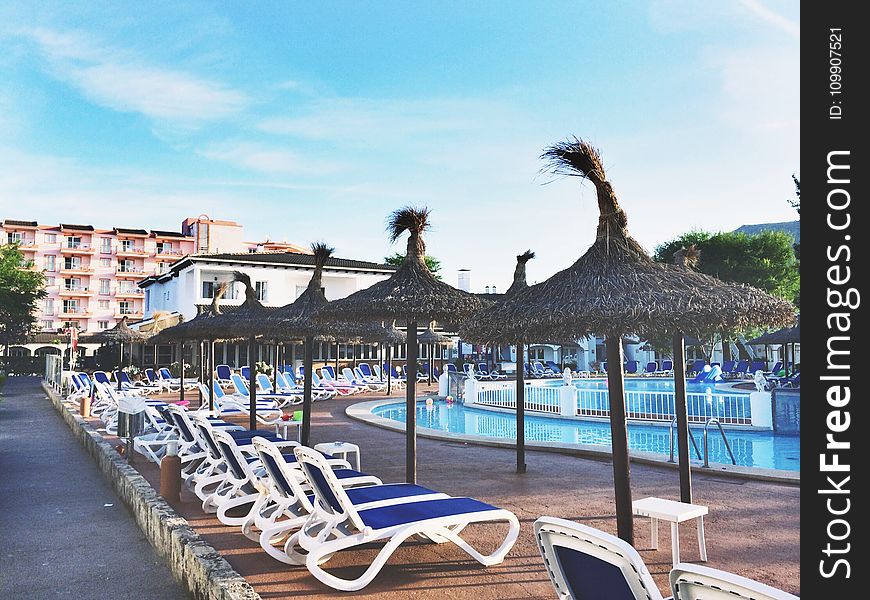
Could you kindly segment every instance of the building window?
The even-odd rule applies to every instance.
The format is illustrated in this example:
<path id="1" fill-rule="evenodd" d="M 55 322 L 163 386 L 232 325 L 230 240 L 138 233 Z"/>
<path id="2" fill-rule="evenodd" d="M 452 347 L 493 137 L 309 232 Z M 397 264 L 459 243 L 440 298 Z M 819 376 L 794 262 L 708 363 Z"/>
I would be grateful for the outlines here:
<path id="1" fill-rule="evenodd" d="M 255 282 L 255 286 L 256 296 L 259 301 L 263 302 L 267 302 L 267 282 L 263 281 Z"/>
<path id="2" fill-rule="evenodd" d="M 41 323 L 41 328 L 44 330 L 48 330 L 53 329 L 54 324 L 52 320 L 43 320 Z"/>
<path id="3" fill-rule="evenodd" d="M 64 280 L 64 288 L 68 291 L 74 291 L 85 290 L 81 284 L 81 278 L 68 278 Z"/>
<path id="4" fill-rule="evenodd" d="M 123 260 L 119 261 L 118 270 L 121 272 L 135 272 L 135 264 L 133 260 L 126 259 L 128 260 Z"/>
<path id="5" fill-rule="evenodd" d="M 98 321 L 98 328 L 101 330 L 105 330 L 109 328 L 109 321 Z"/>
<path id="6" fill-rule="evenodd" d="M 81 312 L 79 301 L 74 299 L 68 300 L 63 300 L 63 307 L 62 312 L 69 314 L 73 314 Z"/>
<path id="7" fill-rule="evenodd" d="M 56 255 L 46 255 L 44 258 L 44 269 L 49 272 L 54 272 L 56 269 Z"/>
<path id="8" fill-rule="evenodd" d="M 125 240 L 119 240 L 119 251 L 128 252 L 132 250 L 134 244 L 133 240 L 123 239 Z"/>
<path id="9" fill-rule="evenodd" d="M 66 239 L 66 248 L 80 248 L 82 244 L 82 240 L 81 236 L 68 236 Z"/>
<path id="10" fill-rule="evenodd" d="M 131 303 L 128 301 L 119 301 L 119 314 L 125 315 L 133 313 Z"/>
<path id="11" fill-rule="evenodd" d="M 48 315 L 52 315 L 54 312 L 54 299 L 48 298 L 43 300 L 43 310 L 44 314 Z"/>
<path id="12" fill-rule="evenodd" d="M 52 233 L 47 233 L 45 234 L 44 235 L 44 242 L 47 243 L 56 243 L 56 234 Z"/>
<path id="13" fill-rule="evenodd" d="M 8 232 L 7 239 L 9 244 L 20 243 L 23 241 L 23 234 L 20 232 Z"/>
<path id="14" fill-rule="evenodd" d="M 215 282 L 208 281 L 204 281 L 202 284 L 202 299 L 210 299 L 214 298 L 215 292 L 216 287 Z"/>
<path id="15" fill-rule="evenodd" d="M 110 287 L 111 279 L 100 279 L 99 284 L 99 293 L 102 295 L 106 295 L 110 294 Z"/>
<path id="16" fill-rule="evenodd" d="M 81 269 L 82 264 L 80 257 L 64 257 L 64 269 L 72 270 L 76 270 Z"/>
<path id="17" fill-rule="evenodd" d="M 111 238 L 104 237 L 100 239 L 100 252 L 108 254 L 111 253 L 112 249 Z"/>
<path id="18" fill-rule="evenodd" d="M 110 306 L 110 301 L 108 300 L 99 300 L 98 303 L 98 308 L 101 310 L 109 310 Z"/>
<path id="19" fill-rule="evenodd" d="M 150 305 L 151 305 L 150 301 L 151 297 L 151 290 L 145 290 L 144 297 L 145 311 L 149 311 L 151 310 Z"/>
<path id="20" fill-rule="evenodd" d="M 158 242 L 156 245 L 156 254 L 168 254 L 172 252 L 172 242 Z"/>
<path id="21" fill-rule="evenodd" d="M 50 287 L 55 285 L 55 277 L 50 276 L 45 278 L 46 286 L 46 287 Z"/>

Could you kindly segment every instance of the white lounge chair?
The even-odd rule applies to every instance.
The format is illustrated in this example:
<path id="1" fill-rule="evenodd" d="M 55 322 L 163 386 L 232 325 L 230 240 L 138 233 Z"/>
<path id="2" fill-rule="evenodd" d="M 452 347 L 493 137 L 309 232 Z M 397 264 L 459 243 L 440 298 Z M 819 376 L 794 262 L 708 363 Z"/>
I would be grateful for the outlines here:
<path id="1" fill-rule="evenodd" d="M 537 519 L 534 524 L 535 537 L 550 579 L 554 586 L 559 600 L 578 600 L 615 598 L 641 600 L 664 600 L 642 558 L 630 544 L 612 535 L 594 528 L 567 520 L 544 516 Z"/>
<path id="2" fill-rule="evenodd" d="M 708 567 L 685 563 L 680 563 L 670 572 L 670 582 L 674 600 L 799 600 L 796 596 L 747 578 Z"/>
<path id="3" fill-rule="evenodd" d="M 223 390 L 215 381 L 213 388 L 213 401 L 215 414 L 219 416 L 229 416 L 241 413 L 250 415 L 250 398 L 227 394 Z M 258 400 L 256 406 L 258 423 L 269 425 L 273 425 L 281 419 L 283 412 L 274 400 Z M 204 385 L 200 384 L 202 393 L 206 394 L 207 390 Z M 204 403 L 203 408 L 208 407 L 208 403 Z"/>
<path id="4" fill-rule="evenodd" d="M 485 567 L 500 563 L 514 544 L 519 533 L 519 521 L 513 513 L 470 498 L 445 498 L 403 503 L 358 510 L 321 454 L 299 445 L 294 450 L 314 493 L 313 513 L 293 539 L 307 552 L 306 566 L 313 576 L 325 584 L 341 591 L 360 590 L 373 580 L 396 549 L 409 537 L 421 535 L 437 542 L 451 541 Z M 381 541 L 387 542 L 361 576 L 354 579 L 343 579 L 324 570 L 320 565 L 339 551 Z M 489 555 L 483 555 L 457 534 L 470 523 L 490 523 L 504 521 L 509 525 L 508 533 L 499 547 Z"/>

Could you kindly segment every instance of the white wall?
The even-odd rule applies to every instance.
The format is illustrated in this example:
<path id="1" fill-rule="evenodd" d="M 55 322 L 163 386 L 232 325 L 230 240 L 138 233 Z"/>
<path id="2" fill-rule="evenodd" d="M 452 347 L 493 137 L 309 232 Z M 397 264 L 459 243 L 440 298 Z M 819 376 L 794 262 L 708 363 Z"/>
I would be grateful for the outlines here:
<path id="1" fill-rule="evenodd" d="M 150 302 L 144 318 L 150 317 L 156 311 L 180 312 L 187 321 L 197 315 L 197 305 L 208 305 L 212 300 L 202 297 L 202 282 L 209 281 L 220 283 L 232 280 L 234 271 L 240 271 L 249 275 L 254 283 L 261 281 L 266 282 L 267 290 L 264 306 L 282 306 L 294 301 L 307 286 L 314 270 L 296 268 L 225 265 L 195 263 L 184 270 L 178 276 L 149 286 Z M 332 300 L 339 299 L 387 278 L 390 274 L 378 274 L 330 271 L 326 269 L 323 276 L 323 285 L 327 299 Z M 228 306 L 239 305 L 244 301 L 244 290 L 242 284 L 237 284 L 236 299 L 225 298 L 220 304 Z"/>

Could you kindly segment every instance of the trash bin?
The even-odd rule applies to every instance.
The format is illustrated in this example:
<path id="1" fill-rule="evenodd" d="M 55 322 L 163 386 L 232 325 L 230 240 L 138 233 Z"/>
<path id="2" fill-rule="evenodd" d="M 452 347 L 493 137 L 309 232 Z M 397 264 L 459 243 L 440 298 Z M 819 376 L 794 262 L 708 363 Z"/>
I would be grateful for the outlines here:
<path id="1" fill-rule="evenodd" d="M 132 438 L 138 436 L 144 431 L 145 425 L 145 400 L 141 397 L 122 397 L 119 402 L 117 435 L 121 438 Z"/>

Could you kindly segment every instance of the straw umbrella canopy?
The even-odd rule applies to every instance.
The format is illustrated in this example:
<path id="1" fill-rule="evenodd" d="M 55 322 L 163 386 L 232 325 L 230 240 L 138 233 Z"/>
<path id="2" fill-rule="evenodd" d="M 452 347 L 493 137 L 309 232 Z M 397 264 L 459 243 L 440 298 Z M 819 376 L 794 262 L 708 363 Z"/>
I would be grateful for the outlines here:
<path id="1" fill-rule="evenodd" d="M 516 416 L 517 424 L 516 433 L 517 473 L 526 473 L 525 454 L 525 368 L 525 338 L 519 337 L 509 343 L 516 344 Z M 529 250 L 516 256 L 516 264 L 512 284 L 505 293 L 502 300 L 493 305 L 486 310 L 487 314 L 494 312 L 505 301 L 528 288 L 526 272 L 527 262 L 535 257 L 535 252 Z M 486 319 L 482 321 L 473 315 L 461 328 L 462 338 L 481 341 L 488 340 L 492 332 L 492 323 Z"/>
<path id="2" fill-rule="evenodd" d="M 600 212 L 595 242 L 574 264 L 543 282 L 521 291 L 494 308 L 485 309 L 476 319 L 489 325 L 490 337 L 509 342 L 520 338 L 551 339 L 579 339 L 595 332 L 605 334 L 608 362 L 613 365 L 623 364 L 622 337 L 626 335 L 652 336 L 666 334 L 682 337 L 682 331 L 692 331 L 699 323 L 710 329 L 737 330 L 758 325 L 785 325 L 793 320 L 792 304 L 749 286 L 730 284 L 688 269 L 655 262 L 628 233 L 626 214 L 619 204 L 605 171 L 598 151 L 586 142 L 575 138 L 547 148 L 542 156 L 554 174 L 588 179 L 595 187 Z M 619 536 L 629 542 L 634 539 L 622 369 L 608 369 L 614 475 Z"/>
<path id="3" fill-rule="evenodd" d="M 124 344 L 142 343 L 148 339 L 148 336 L 136 330 L 130 328 L 127 323 L 127 318 L 125 315 L 114 327 L 98 333 L 94 335 L 94 338 L 102 342 L 119 345 L 119 365 L 118 367 L 119 373 L 123 366 L 123 352 Z M 121 380 L 119 375 L 118 380 L 118 389 L 121 390 Z"/>
<path id="4" fill-rule="evenodd" d="M 391 241 L 396 242 L 406 230 L 409 234 L 405 260 L 391 277 L 326 306 L 318 314 L 318 319 L 327 322 L 331 320 L 373 321 L 378 320 L 399 320 L 407 323 L 407 347 L 406 372 L 415 374 L 417 358 L 417 323 L 430 321 L 455 322 L 466 317 L 482 307 L 482 300 L 471 294 L 457 289 L 435 278 L 425 264 L 425 245 L 422 234 L 430 227 L 428 208 L 406 207 L 391 213 L 387 227 Z M 408 377 L 406 389 L 406 481 L 413 483 L 416 479 L 416 389 L 414 377 Z"/>
<path id="5" fill-rule="evenodd" d="M 240 271 L 233 271 L 233 280 L 242 283 L 245 287 L 245 299 L 243 303 L 231 311 L 217 313 L 201 320 L 195 331 L 199 332 L 208 339 L 247 339 L 248 345 L 249 379 L 248 383 L 250 404 L 249 429 L 256 429 L 256 390 L 255 344 L 257 335 L 262 333 L 264 324 L 275 309 L 264 307 L 257 298 L 250 276 Z M 211 396 L 214 390 L 209 389 Z"/>
<path id="6" fill-rule="evenodd" d="M 428 383 L 431 383 L 434 358 L 434 346 L 449 343 L 451 340 L 450 336 L 439 333 L 434 330 L 434 322 L 430 322 L 426 330 L 417 334 L 417 342 L 430 348 L 429 356 L 428 377 Z"/>
<path id="7" fill-rule="evenodd" d="M 789 356 L 788 345 L 792 344 L 791 360 L 794 362 L 794 349 L 793 345 L 800 342 L 800 316 L 798 314 L 796 324 L 792 327 L 783 328 L 772 332 L 767 333 L 748 341 L 747 344 L 782 345 L 783 349 L 783 367 L 787 377 L 789 374 Z"/>

